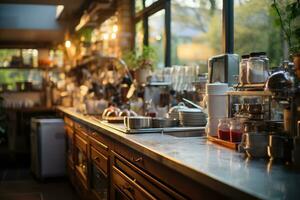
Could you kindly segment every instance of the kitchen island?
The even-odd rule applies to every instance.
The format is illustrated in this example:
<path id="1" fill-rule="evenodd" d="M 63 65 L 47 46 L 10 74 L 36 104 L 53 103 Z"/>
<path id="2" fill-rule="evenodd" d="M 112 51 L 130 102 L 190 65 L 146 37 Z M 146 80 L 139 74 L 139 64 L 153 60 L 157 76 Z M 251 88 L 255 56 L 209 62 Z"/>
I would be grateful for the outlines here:
<path id="1" fill-rule="evenodd" d="M 205 137 L 176 137 L 160 133 L 144 134 L 126 134 L 114 127 L 100 122 L 92 117 L 75 112 L 73 108 L 58 107 L 58 111 L 65 117 L 67 135 L 74 147 L 68 149 L 68 168 L 70 179 L 84 197 L 95 199 L 101 199 L 101 195 L 106 195 L 111 199 L 127 198 L 132 199 L 195 199 L 297 199 L 300 193 L 297 188 L 300 183 L 300 172 L 292 169 L 288 166 L 281 164 L 273 164 L 266 160 L 253 160 L 245 158 L 244 155 L 209 142 Z M 108 191 L 97 191 L 93 179 L 93 162 L 98 165 Z M 76 155 L 80 150 L 86 159 Z M 85 163 L 82 171 L 80 168 L 83 159 Z M 79 184 L 76 177 L 80 177 Z"/>

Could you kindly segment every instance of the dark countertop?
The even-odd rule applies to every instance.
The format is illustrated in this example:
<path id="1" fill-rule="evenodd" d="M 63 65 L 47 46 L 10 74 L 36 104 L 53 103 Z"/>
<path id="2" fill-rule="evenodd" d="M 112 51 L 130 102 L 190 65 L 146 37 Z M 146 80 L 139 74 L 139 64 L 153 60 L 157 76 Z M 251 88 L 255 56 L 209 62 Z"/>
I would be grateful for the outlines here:
<path id="1" fill-rule="evenodd" d="M 288 166 L 281 164 L 273 164 L 267 160 L 253 160 L 245 158 L 244 155 L 237 152 L 214 144 L 210 142 L 204 137 L 189 137 L 181 138 L 159 133 L 149 134 L 126 134 L 94 119 L 76 112 L 71 108 L 58 107 L 59 110 L 72 117 L 90 126 L 95 129 L 99 129 L 103 133 L 163 164 L 206 186 L 215 189 L 221 193 L 236 199 L 251 199 L 255 198 L 266 199 L 298 199 L 300 196 L 300 191 L 298 187 L 300 184 L 300 172 L 293 170 Z"/>

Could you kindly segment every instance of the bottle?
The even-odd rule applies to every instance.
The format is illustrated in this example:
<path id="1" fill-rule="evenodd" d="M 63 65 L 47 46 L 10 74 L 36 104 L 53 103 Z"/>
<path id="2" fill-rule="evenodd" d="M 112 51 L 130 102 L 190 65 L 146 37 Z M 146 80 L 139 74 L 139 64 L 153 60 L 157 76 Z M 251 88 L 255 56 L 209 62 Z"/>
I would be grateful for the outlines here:
<path id="1" fill-rule="evenodd" d="M 230 139 L 230 124 L 228 123 L 228 119 L 226 118 L 221 118 L 223 119 L 219 119 L 218 128 L 218 138 L 220 139 L 229 141 Z"/>
<path id="2" fill-rule="evenodd" d="M 233 142 L 241 142 L 243 130 L 242 131 L 242 126 L 240 121 L 236 119 L 232 119 L 230 122 L 230 141 Z"/>

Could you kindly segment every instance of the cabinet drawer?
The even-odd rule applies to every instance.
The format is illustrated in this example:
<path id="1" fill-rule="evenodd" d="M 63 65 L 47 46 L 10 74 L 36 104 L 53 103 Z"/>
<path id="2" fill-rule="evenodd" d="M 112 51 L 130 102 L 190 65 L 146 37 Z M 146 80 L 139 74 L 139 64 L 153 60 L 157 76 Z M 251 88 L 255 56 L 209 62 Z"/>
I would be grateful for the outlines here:
<path id="1" fill-rule="evenodd" d="M 92 162 L 94 162 L 97 166 L 98 167 L 107 175 L 108 169 L 108 158 L 98 151 L 92 146 L 91 147 L 91 156 Z"/>
<path id="2" fill-rule="evenodd" d="M 143 169 L 147 169 L 147 165 L 149 165 L 148 161 L 144 155 L 140 154 L 140 153 L 133 150 L 119 143 L 116 143 L 114 149 L 115 152 L 123 157 L 134 164 L 142 168 Z"/>
<path id="3" fill-rule="evenodd" d="M 77 122 L 75 122 L 74 125 L 75 130 L 79 131 L 79 132 L 85 136 L 82 137 L 87 137 L 87 136 L 89 133 L 89 128 Z"/>
<path id="4" fill-rule="evenodd" d="M 143 199 L 152 199 L 150 200 L 157 199 L 154 197 L 149 193 L 141 187 L 133 180 L 126 176 L 125 174 L 115 167 L 113 167 L 112 172 L 112 180 L 115 186 L 124 194 L 130 199 L 138 199 L 136 200 Z"/>
<path id="5" fill-rule="evenodd" d="M 186 199 L 186 198 L 182 196 L 178 193 L 173 190 L 150 175 L 144 171 L 138 168 L 120 156 L 114 153 L 114 166 L 117 168 L 133 180 L 135 180 L 135 183 L 140 184 L 143 188 L 154 196 L 159 199 L 167 200 L 168 199 L 181 199 L 179 200 Z"/>
<path id="6" fill-rule="evenodd" d="M 108 152 L 109 149 L 107 144 L 108 142 L 103 140 L 101 137 L 101 139 L 98 137 L 99 138 L 89 137 L 89 141 L 91 145 L 94 148 L 102 154 L 107 157 L 109 153 Z M 98 133 L 93 132 L 92 135 L 93 135 Z"/>
<path id="7" fill-rule="evenodd" d="M 74 124 L 74 121 L 68 117 L 64 117 L 64 120 L 65 124 L 66 124 L 71 127 L 73 128 Z"/>
<path id="8" fill-rule="evenodd" d="M 75 146 L 79 149 L 86 155 L 87 155 L 87 142 L 81 137 L 77 134 L 75 134 Z"/>

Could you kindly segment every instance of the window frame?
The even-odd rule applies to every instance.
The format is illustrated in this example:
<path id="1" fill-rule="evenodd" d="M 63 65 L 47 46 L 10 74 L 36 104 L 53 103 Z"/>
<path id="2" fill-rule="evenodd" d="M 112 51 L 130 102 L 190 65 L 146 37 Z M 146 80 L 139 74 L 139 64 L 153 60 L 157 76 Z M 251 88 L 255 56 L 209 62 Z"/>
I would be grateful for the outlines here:
<path id="1" fill-rule="evenodd" d="M 149 44 L 149 22 L 148 24 L 149 17 L 162 10 L 165 10 L 165 19 L 164 25 L 165 23 L 164 29 L 166 41 L 165 40 L 164 47 L 165 50 L 164 55 L 164 67 L 171 66 L 171 4 L 170 0 L 159 0 L 151 4 L 150 6 L 146 7 L 145 4 L 145 0 L 142 0 L 143 6 L 142 10 L 135 12 L 135 0 L 134 1 L 134 10 L 133 8 L 134 16 L 134 27 L 141 21 L 143 21 L 143 35 L 144 33 L 143 41 L 143 45 L 148 46 Z M 136 32 L 135 27 L 134 29 L 134 38 L 135 40 Z"/>
<path id="2" fill-rule="evenodd" d="M 147 7 L 145 5 L 145 0 L 142 0 L 143 6 L 142 10 L 135 12 L 135 0 L 133 0 L 133 8 L 132 10 L 134 18 L 134 27 L 136 27 L 136 24 L 142 20 L 143 22 L 143 30 L 144 32 L 143 45 L 149 45 L 149 27 L 148 20 L 150 16 L 156 13 L 161 10 L 165 9 L 165 36 L 166 40 L 164 46 L 165 52 L 165 57 L 164 61 L 165 67 L 172 66 L 171 59 L 171 4 L 171 0 L 159 0 L 153 3 Z M 223 0 L 222 11 L 222 45 L 223 53 L 234 53 L 234 0 Z M 133 28 L 134 32 L 133 31 L 134 38 L 133 36 L 133 41 L 135 40 L 136 32 L 135 28 Z"/>

